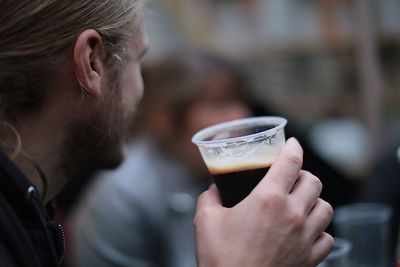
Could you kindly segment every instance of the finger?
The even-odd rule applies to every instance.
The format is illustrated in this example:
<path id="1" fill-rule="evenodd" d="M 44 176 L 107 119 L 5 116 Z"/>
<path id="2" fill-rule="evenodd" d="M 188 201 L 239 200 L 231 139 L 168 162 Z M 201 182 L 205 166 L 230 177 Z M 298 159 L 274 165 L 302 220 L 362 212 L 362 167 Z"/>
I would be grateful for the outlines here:
<path id="1" fill-rule="evenodd" d="M 312 266 L 315 266 L 325 259 L 334 246 L 335 242 L 333 237 L 324 231 L 318 238 L 315 242 L 313 248 L 312 246 L 311 255 L 311 260 Z"/>
<path id="2" fill-rule="evenodd" d="M 303 213 L 308 214 L 317 202 L 322 190 L 322 184 L 320 180 L 315 176 L 309 172 L 301 170 L 299 177 L 291 191 L 290 195 L 294 202 L 303 207 Z"/>
<path id="3" fill-rule="evenodd" d="M 330 204 L 327 202 L 319 198 L 317 202 L 309 214 L 307 218 L 306 227 L 307 230 L 306 235 L 311 239 L 317 239 L 322 232 L 327 228 L 331 221 L 333 216 L 333 210 Z"/>
<path id="4" fill-rule="evenodd" d="M 275 161 L 266 175 L 262 180 L 257 187 L 257 188 L 269 188 L 272 190 L 277 190 L 281 192 L 288 193 L 290 192 L 295 182 L 299 175 L 299 172 L 301 169 L 303 161 L 303 151 L 300 145 L 296 139 L 290 138 L 286 143 L 277 159 Z"/>
<path id="5" fill-rule="evenodd" d="M 220 206 L 222 205 L 218 190 L 215 184 L 212 184 L 207 191 L 204 192 L 199 196 L 198 201 L 198 208 L 203 208 L 207 206 L 213 206 L 217 205 Z"/>

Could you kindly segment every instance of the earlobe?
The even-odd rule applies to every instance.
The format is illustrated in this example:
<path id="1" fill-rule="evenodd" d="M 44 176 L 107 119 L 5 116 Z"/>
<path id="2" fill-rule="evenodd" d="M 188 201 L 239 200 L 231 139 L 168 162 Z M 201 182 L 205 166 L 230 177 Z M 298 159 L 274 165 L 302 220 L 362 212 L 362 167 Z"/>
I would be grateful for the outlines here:
<path id="1" fill-rule="evenodd" d="M 78 37 L 75 44 L 73 52 L 73 59 L 74 63 L 75 75 L 82 89 L 83 89 L 88 93 L 94 96 L 97 96 L 101 94 L 101 81 L 104 75 L 104 68 L 102 59 L 103 47 L 103 42 L 101 37 L 94 29 L 90 29 L 82 32 Z"/>

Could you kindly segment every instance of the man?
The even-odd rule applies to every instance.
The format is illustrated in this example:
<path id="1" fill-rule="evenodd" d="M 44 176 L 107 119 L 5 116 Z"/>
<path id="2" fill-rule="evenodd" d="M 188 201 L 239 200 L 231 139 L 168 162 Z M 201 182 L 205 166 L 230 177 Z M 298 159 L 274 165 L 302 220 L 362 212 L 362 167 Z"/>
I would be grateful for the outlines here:
<path id="1" fill-rule="evenodd" d="M 141 22 L 141 0 L 135 0 L 36 0 L 0 0 L 0 96 L 1 102 L 0 211 L 0 261 L 2 266 L 58 266 L 62 259 L 62 244 L 58 228 L 44 207 L 67 183 L 69 177 L 81 177 L 86 173 L 99 168 L 109 168 L 117 166 L 122 161 L 123 135 L 134 107 L 142 96 L 142 85 L 139 61 L 148 46 Z M 195 221 L 197 240 L 197 253 L 199 266 L 314 266 L 326 256 L 333 244 L 333 238 L 323 232 L 331 219 L 332 211 L 330 205 L 318 198 L 322 186 L 317 178 L 301 169 L 302 151 L 298 143 L 291 138 L 265 178 L 243 202 L 231 209 L 223 208 L 214 185 L 199 198 Z"/>

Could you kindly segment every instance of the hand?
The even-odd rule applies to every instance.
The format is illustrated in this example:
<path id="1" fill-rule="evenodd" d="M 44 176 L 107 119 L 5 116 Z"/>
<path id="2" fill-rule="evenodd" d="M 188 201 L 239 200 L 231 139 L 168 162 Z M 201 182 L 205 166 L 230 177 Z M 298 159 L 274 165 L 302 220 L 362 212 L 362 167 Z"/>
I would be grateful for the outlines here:
<path id="1" fill-rule="evenodd" d="M 320 180 L 309 172 L 301 170 L 303 155 L 302 148 L 295 139 L 289 139 L 278 158 L 272 166 L 270 170 L 248 197 L 232 208 L 224 208 L 221 203 L 217 188 L 213 185 L 199 197 L 197 210 L 194 222 L 195 224 L 198 262 L 200 267 L 308 267 L 315 266 L 325 258 L 334 244 L 333 238 L 324 231 L 332 219 L 333 209 L 328 203 L 319 198 L 322 188 Z"/>

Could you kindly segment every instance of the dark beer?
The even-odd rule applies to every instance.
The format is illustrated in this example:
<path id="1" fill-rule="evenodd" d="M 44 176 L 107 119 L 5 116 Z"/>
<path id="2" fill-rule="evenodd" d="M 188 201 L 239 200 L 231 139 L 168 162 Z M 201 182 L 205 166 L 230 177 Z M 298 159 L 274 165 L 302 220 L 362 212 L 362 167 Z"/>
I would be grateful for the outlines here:
<path id="1" fill-rule="evenodd" d="M 252 166 L 242 166 L 240 169 L 236 168 L 231 169 L 227 168 L 218 170 L 217 168 L 213 169 L 210 168 L 210 171 L 213 177 L 215 183 L 218 189 L 224 206 L 227 207 L 232 207 L 238 203 L 250 194 L 250 193 L 261 180 L 269 170 L 270 166 L 269 164 L 264 167 L 256 166 Z"/>
<path id="2" fill-rule="evenodd" d="M 249 195 L 266 174 L 280 152 L 285 143 L 285 139 L 284 128 L 287 122 L 285 118 L 262 116 L 235 120 L 211 126 L 204 129 L 196 133 L 192 138 L 192 142 L 197 145 L 218 189 L 222 200 L 222 204 L 226 207 L 232 207 Z"/>

